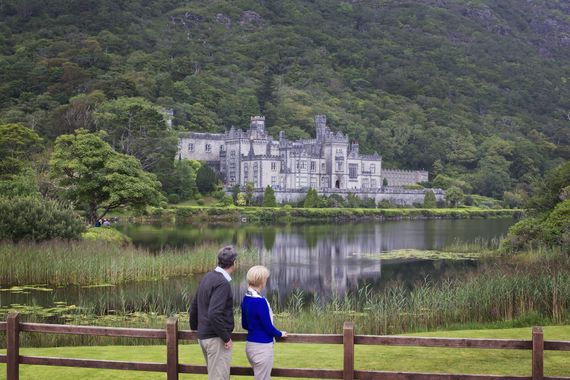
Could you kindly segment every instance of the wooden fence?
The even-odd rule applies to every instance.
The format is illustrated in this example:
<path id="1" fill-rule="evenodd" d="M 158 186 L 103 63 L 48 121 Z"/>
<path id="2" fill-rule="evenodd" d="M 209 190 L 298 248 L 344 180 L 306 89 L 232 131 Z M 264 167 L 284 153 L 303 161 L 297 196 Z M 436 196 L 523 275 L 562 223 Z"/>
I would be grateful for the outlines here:
<path id="1" fill-rule="evenodd" d="M 284 343 L 303 343 L 342 344 L 344 353 L 343 369 L 274 368 L 271 375 L 275 377 L 292 377 L 353 380 L 481 380 L 570 380 L 570 377 L 545 377 L 543 368 L 544 350 L 570 351 L 570 341 L 544 341 L 542 327 L 532 328 L 532 340 L 435 338 L 419 337 L 355 335 L 353 322 L 345 322 L 342 334 L 317 335 L 313 334 L 290 334 Z M 0 332 L 6 332 L 7 346 L 7 353 L 0 356 L 0 363 L 7 363 L 7 380 L 19 380 L 19 364 L 144 371 L 165 372 L 168 380 L 178 379 L 180 373 L 197 374 L 206 374 L 206 366 L 200 365 L 180 364 L 178 353 L 178 340 L 197 340 L 196 332 L 178 330 L 177 318 L 168 318 L 165 330 L 159 329 L 114 328 L 106 327 L 62 325 L 31 323 L 20 323 L 18 313 L 8 315 L 7 322 L 0 322 Z M 371 345 L 432 347 L 532 350 L 532 373 L 528 376 L 512 376 L 421 373 L 355 370 L 354 365 L 354 344 Z M 29 356 L 19 355 L 19 341 L 20 333 L 38 333 L 46 333 L 159 339 L 167 341 L 166 363 L 136 362 Z M 253 376 L 253 370 L 248 367 L 231 367 L 231 375 Z M 231 338 L 235 341 L 245 341 L 246 333 L 234 333 Z"/>

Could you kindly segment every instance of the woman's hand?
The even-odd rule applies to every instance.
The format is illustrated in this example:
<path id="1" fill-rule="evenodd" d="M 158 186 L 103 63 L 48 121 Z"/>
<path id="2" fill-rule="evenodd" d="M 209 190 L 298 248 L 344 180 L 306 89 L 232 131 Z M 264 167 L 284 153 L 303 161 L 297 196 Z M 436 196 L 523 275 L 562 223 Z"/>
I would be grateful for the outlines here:
<path id="1" fill-rule="evenodd" d="M 286 331 L 282 331 L 281 339 L 282 338 L 286 338 L 288 337 L 288 333 Z"/>

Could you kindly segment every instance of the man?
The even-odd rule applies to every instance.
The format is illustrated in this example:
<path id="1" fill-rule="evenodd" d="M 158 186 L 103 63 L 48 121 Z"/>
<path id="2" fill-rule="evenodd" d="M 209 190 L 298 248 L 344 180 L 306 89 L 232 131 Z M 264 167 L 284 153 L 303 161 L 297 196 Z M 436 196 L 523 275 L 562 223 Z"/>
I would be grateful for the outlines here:
<path id="1" fill-rule="evenodd" d="M 202 349 L 207 366 L 209 380 L 229 380 L 232 348 L 231 334 L 234 328 L 233 299 L 230 284 L 231 279 L 230 274 L 235 271 L 237 254 L 233 246 L 225 246 L 218 252 L 218 265 L 214 271 L 207 273 L 201 281 L 190 308 L 190 329 L 198 331 L 198 341 Z"/>

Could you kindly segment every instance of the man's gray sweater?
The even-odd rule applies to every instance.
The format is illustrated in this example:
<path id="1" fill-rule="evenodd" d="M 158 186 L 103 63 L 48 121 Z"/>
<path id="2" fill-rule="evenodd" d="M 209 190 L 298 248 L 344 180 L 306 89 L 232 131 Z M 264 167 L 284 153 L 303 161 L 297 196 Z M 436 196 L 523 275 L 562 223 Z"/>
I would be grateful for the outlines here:
<path id="1" fill-rule="evenodd" d="M 221 273 L 215 271 L 207 273 L 201 281 L 198 288 L 196 295 L 193 300 L 189 312 L 190 326 L 191 330 L 198 330 L 198 339 L 205 339 L 219 337 L 225 342 L 229 341 L 234 327 L 233 304 L 233 298 L 230 285 Z"/>

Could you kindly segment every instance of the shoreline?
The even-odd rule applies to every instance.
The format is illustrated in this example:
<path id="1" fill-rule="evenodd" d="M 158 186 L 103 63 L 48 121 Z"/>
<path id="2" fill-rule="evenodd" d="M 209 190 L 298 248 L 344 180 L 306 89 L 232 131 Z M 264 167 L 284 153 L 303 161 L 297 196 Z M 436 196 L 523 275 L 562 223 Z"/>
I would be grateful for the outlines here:
<path id="1" fill-rule="evenodd" d="M 141 223 L 150 223 L 159 222 L 177 224 L 183 224 L 199 222 L 256 223 L 278 222 L 291 223 L 317 221 L 388 221 L 411 220 L 446 219 L 478 219 L 501 218 L 520 218 L 525 214 L 522 209 L 454 208 L 431 209 L 417 208 L 372 209 L 360 208 L 312 208 L 264 207 L 180 206 L 172 208 L 151 210 L 147 215 L 127 216 L 128 222 Z"/>

